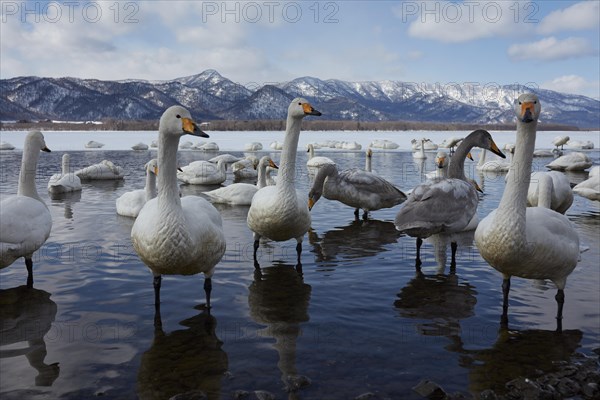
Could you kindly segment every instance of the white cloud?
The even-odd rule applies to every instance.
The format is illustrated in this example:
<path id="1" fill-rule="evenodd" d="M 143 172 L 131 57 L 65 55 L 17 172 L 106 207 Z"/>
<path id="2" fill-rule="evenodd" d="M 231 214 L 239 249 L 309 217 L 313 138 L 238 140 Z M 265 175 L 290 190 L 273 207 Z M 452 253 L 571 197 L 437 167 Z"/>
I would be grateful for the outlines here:
<path id="1" fill-rule="evenodd" d="M 600 2 L 593 0 L 591 1 L 583 1 L 575 4 L 563 9 L 552 12 L 541 21 L 537 29 L 540 34 L 548 34 L 568 30 L 582 30 L 598 28 L 600 25 Z"/>
<path id="2" fill-rule="evenodd" d="M 533 30 L 531 24 L 527 24 L 515 17 L 515 5 L 519 2 L 500 2 L 496 1 L 470 2 L 463 3 L 446 1 L 424 1 L 422 2 L 404 2 L 399 6 L 393 9 L 394 14 L 404 22 L 411 21 L 408 28 L 409 35 L 416 38 L 429 39 L 446 43 L 458 43 L 471 41 L 484 38 L 503 36 L 504 37 L 513 36 Z"/>
<path id="3" fill-rule="evenodd" d="M 597 80 L 593 81 L 588 81 L 583 77 L 576 75 L 565 75 L 556 78 L 550 81 L 545 82 L 540 85 L 542 88 L 566 93 L 577 94 L 581 94 L 598 99 L 600 95 L 600 81 Z"/>
<path id="4" fill-rule="evenodd" d="M 529 60 L 551 61 L 597 55 L 598 51 L 593 49 L 585 38 L 570 37 L 562 40 L 559 40 L 554 37 L 548 37 L 535 42 L 511 45 L 508 50 L 508 54 L 510 58 L 516 61 Z"/>

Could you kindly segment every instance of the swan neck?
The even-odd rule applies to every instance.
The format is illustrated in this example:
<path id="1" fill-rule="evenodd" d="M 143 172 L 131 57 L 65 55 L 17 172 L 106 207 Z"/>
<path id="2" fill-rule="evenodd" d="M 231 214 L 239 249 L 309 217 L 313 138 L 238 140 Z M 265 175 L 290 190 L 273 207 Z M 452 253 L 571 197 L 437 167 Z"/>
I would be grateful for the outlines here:
<path id="1" fill-rule="evenodd" d="M 469 142 L 465 142 L 466 140 L 457 147 L 453 156 L 451 159 L 447 174 L 449 178 L 460 179 L 466 181 L 466 178 L 464 172 L 464 165 L 467 155 L 474 146 Z"/>
<path id="2" fill-rule="evenodd" d="M 506 186 L 498 207 L 498 212 L 503 218 L 507 218 L 516 223 L 523 223 L 522 229 L 517 229 L 515 233 L 525 235 L 524 228 L 528 189 L 530 181 L 532 166 L 533 153 L 535 145 L 537 121 L 534 121 L 527 124 L 517 120 L 517 134 L 515 146 L 515 152 L 511 162 L 507 178 Z"/>
<path id="3" fill-rule="evenodd" d="M 485 163 L 487 150 L 486 149 L 482 149 L 480 153 L 480 157 L 479 159 L 478 166 L 483 166 Z"/>
<path id="4" fill-rule="evenodd" d="M 179 195 L 179 190 L 177 182 L 177 152 L 179 140 L 177 136 L 161 134 L 159 138 L 158 155 L 158 165 L 159 173 L 157 177 L 158 201 L 160 210 L 167 209 L 174 204 L 181 208 L 181 203 Z"/>
<path id="5" fill-rule="evenodd" d="M 62 175 L 66 175 L 70 172 L 69 170 L 70 166 L 70 162 L 68 154 L 64 154 L 62 160 Z"/>
<path id="6" fill-rule="evenodd" d="M 365 161 L 365 171 L 371 172 L 372 170 L 372 161 L 370 156 L 369 158 L 368 154 Z"/>
<path id="7" fill-rule="evenodd" d="M 39 147 L 37 149 L 26 141 L 24 145 L 20 172 L 19 177 L 18 189 L 17 194 L 21 196 L 25 196 L 33 198 L 43 203 L 44 203 L 38 194 L 35 181 L 37 173 L 37 168 L 40 152 Z"/>
<path id="8" fill-rule="evenodd" d="M 156 184 L 156 175 L 152 172 L 148 170 L 147 170 L 146 174 L 145 191 L 146 201 L 147 201 L 155 197 L 156 197 L 157 193 Z"/>
<path id="9" fill-rule="evenodd" d="M 310 159 L 314 158 L 315 154 L 314 156 L 314 146 L 311 144 L 309 144 L 308 147 L 309 155 L 309 159 Z"/>
<path id="10" fill-rule="evenodd" d="M 279 179 L 277 187 L 281 190 L 290 190 L 290 188 L 294 190 L 294 186 L 296 170 L 296 157 L 302 119 L 288 116 L 286 124 L 286 130 L 280 162 Z"/>
<path id="11" fill-rule="evenodd" d="M 259 162 L 258 176 L 257 187 L 260 189 L 267 186 L 266 176 L 267 164 L 262 162 L 260 164 Z"/>
<path id="12" fill-rule="evenodd" d="M 549 175 L 545 173 L 541 173 L 539 177 L 538 190 L 538 207 L 551 208 L 552 192 L 553 188 L 552 179 Z"/>

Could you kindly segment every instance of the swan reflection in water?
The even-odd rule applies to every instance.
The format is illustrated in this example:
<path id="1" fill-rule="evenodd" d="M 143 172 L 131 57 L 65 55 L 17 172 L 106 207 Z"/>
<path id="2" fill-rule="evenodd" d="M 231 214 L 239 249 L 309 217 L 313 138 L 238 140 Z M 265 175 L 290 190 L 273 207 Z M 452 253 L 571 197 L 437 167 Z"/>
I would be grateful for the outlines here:
<path id="1" fill-rule="evenodd" d="M 297 353 L 297 340 L 301 332 L 301 323 L 309 321 L 308 310 L 311 292 L 311 286 L 304 283 L 302 275 L 289 265 L 280 264 L 274 266 L 255 270 L 254 281 L 249 287 L 248 303 L 251 317 L 255 322 L 267 326 L 258 333 L 263 337 L 271 337 L 275 339 L 273 346 L 278 353 L 279 357 L 278 367 L 281 372 L 281 379 L 289 395 L 289 399 L 297 399 L 297 391 L 309 382 L 304 376 L 299 375 L 296 367 Z"/>
<path id="2" fill-rule="evenodd" d="M 168 399 L 177 394 L 200 391 L 206 394 L 209 399 L 220 399 L 221 381 L 228 368 L 228 356 L 222 348 L 223 342 L 216 336 L 216 319 L 205 311 L 200 314 L 179 323 L 187 329 L 176 330 L 170 333 L 164 333 L 161 324 L 156 325 L 152 346 L 142 356 L 137 378 L 137 394 L 140 399 Z M 154 317 L 160 321 L 160 314 Z"/>
<path id="3" fill-rule="evenodd" d="M 387 251 L 386 245 L 396 243 L 402 234 L 396 230 L 395 225 L 391 222 L 370 219 L 368 220 L 360 220 L 356 219 L 346 226 L 335 228 L 326 232 L 320 236 L 313 230 L 309 230 L 308 235 L 309 242 L 313 247 L 312 252 L 316 254 L 316 262 L 331 261 L 342 259 L 350 259 L 373 256 L 380 252 Z"/>
<path id="4" fill-rule="evenodd" d="M 59 207 L 64 206 L 64 215 L 65 219 L 73 220 L 73 205 L 81 201 L 82 191 L 74 191 L 76 192 L 56 193 L 48 193 L 51 200 L 51 205 Z"/>
<path id="5" fill-rule="evenodd" d="M 47 353 L 44 337 L 51 329 L 57 313 L 57 304 L 50 299 L 50 294 L 45 291 L 24 286 L 9 289 L 0 290 L 0 359 L 25 356 L 28 362 L 38 373 L 35 379 L 35 386 L 51 386 L 58 377 L 60 372 L 58 362 L 47 364 L 45 360 Z"/>
<path id="6" fill-rule="evenodd" d="M 534 379 L 544 374 L 556 371 L 563 361 L 569 361 L 580 344 L 583 334 L 580 330 L 563 330 L 561 334 L 555 331 L 537 330 L 510 330 L 506 327 L 501 327 L 496 341 L 491 348 L 472 350 L 460 349 L 460 365 L 469 370 L 469 389 L 475 396 L 485 390 L 492 389 L 498 394 L 502 394 L 507 391 L 506 383 L 520 377 Z"/>

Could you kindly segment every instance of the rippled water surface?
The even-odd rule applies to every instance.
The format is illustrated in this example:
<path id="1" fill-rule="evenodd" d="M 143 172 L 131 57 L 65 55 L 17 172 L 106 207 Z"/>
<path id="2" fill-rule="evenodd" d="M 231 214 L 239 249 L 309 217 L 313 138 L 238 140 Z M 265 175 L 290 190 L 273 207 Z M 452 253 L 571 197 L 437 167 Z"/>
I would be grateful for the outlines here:
<path id="1" fill-rule="evenodd" d="M 502 297 L 502 276 L 483 261 L 467 233 L 460 244 L 456 269 L 450 272 L 443 239 L 429 240 L 422 247 L 422 273 L 415 273 L 415 239 L 398 234 L 391 222 L 400 207 L 373 212 L 369 222 L 355 221 L 352 209 L 322 198 L 312 210 L 312 229 L 305 238 L 302 255 L 302 275 L 295 271 L 295 241 L 261 244 L 261 274 L 255 272 L 252 260 L 252 235 L 246 225 L 247 207 L 220 206 L 228 248 L 214 275 L 211 314 L 204 310 L 203 276 L 165 276 L 161 291 L 163 328 L 155 331 L 152 274 L 133 251 L 129 235 L 134 220 L 116 215 L 115 199 L 124 192 L 143 187 L 144 164 L 156 154 L 151 152 L 109 151 L 70 151 L 73 170 L 108 158 L 126 169 L 126 180 L 85 183 L 81 193 L 50 200 L 46 188 L 49 176 L 59 170 L 62 152 L 41 153 L 37 185 L 52 214 L 54 223 L 50 238 L 34 258 L 34 290 L 25 290 L 26 270 L 22 259 L 0 272 L 0 321 L 2 328 L 0 355 L 0 395 L 6 399 L 80 399 L 95 396 L 111 399 L 148 398 L 166 399 L 180 392 L 203 390 L 213 399 L 231 399 L 236 390 L 267 390 L 280 399 L 349 399 L 370 391 L 380 398 L 420 398 L 411 388 L 424 378 L 437 382 L 448 392 L 478 393 L 487 388 L 501 389 L 505 382 L 535 369 L 550 370 L 555 361 L 567 359 L 575 352 L 590 354 L 600 341 L 600 213 L 599 204 L 577 196 L 567 215 L 576 225 L 583 245 L 590 247 L 567 282 L 562 336 L 555 334 L 556 291 L 552 283 L 512 278 L 508 332 L 499 332 Z M 414 162 L 409 152 L 375 153 L 373 169 L 406 191 L 424 179 L 421 172 L 433 170 L 434 152 L 422 165 Z M 503 176 L 478 176 L 471 161 L 468 168 L 485 189 L 477 212 L 481 218 L 497 206 L 504 186 Z M 1 152 L 1 194 L 15 194 L 21 155 L 19 151 Z M 364 153 L 324 152 L 343 168 L 364 166 Z M 311 181 L 304 168 L 298 168 L 297 187 L 307 192 Z M 179 152 L 180 164 L 212 156 L 197 152 Z M 291 377 L 308 377 L 310 385 L 288 393 Z M 181 186 L 182 195 L 201 195 L 205 187 Z M 585 179 L 588 173 L 570 173 L 572 183 Z M 536 158 L 534 168 L 540 169 L 551 160 Z M 307 154 L 298 152 L 298 166 L 304 167 Z M 598 151 L 587 153 L 598 163 Z"/>

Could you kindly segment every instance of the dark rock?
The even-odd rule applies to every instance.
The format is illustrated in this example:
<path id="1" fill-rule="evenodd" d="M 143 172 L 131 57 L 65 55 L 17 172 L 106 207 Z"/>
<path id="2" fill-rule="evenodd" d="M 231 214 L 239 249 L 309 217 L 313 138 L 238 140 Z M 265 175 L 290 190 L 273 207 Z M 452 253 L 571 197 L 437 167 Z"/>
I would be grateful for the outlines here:
<path id="1" fill-rule="evenodd" d="M 235 400 L 239 400 L 248 398 L 250 396 L 250 392 L 243 390 L 237 390 L 233 393 L 233 397 Z"/>
<path id="2" fill-rule="evenodd" d="M 303 375 L 288 375 L 286 379 L 286 390 L 289 392 L 295 392 L 299 390 L 309 386 L 311 384 L 311 380 L 307 377 Z"/>
<path id="3" fill-rule="evenodd" d="M 519 377 L 507 383 L 506 386 L 510 393 L 511 398 L 515 398 L 536 399 L 539 397 L 541 390 L 540 386 L 538 384 L 531 380 L 523 377 Z"/>
<path id="4" fill-rule="evenodd" d="M 598 384 L 594 383 L 588 383 L 582 386 L 582 392 L 586 399 L 596 399 L 600 397 L 600 389 Z"/>
<path id="5" fill-rule="evenodd" d="M 369 392 L 365 393 L 364 393 L 354 398 L 354 400 L 367 400 L 375 398 L 377 396 L 373 393 Z"/>
<path id="6" fill-rule="evenodd" d="M 446 399 L 447 395 L 445 391 L 436 383 L 432 381 L 428 380 L 423 380 L 415 386 L 412 389 L 420 395 L 427 398 L 431 400 L 439 400 Z"/>
<path id="7" fill-rule="evenodd" d="M 181 393 L 171 397 L 169 400 L 208 400 L 208 399 L 207 395 L 203 392 L 198 390 L 193 390 L 195 391 L 184 392 L 186 393 Z"/>
<path id="8" fill-rule="evenodd" d="M 273 400 L 276 398 L 274 394 L 267 391 L 261 390 L 257 390 L 253 392 L 255 393 L 254 394 L 258 400 Z"/>
<path id="9" fill-rule="evenodd" d="M 568 378 L 564 378 L 560 380 L 557 389 L 562 396 L 567 397 L 575 396 L 579 392 L 581 388 L 577 382 L 572 379 Z"/>
<path id="10" fill-rule="evenodd" d="M 497 400 L 498 398 L 497 394 L 492 390 L 491 389 L 487 389 L 480 393 L 480 397 L 479 395 L 480 400 Z"/>

